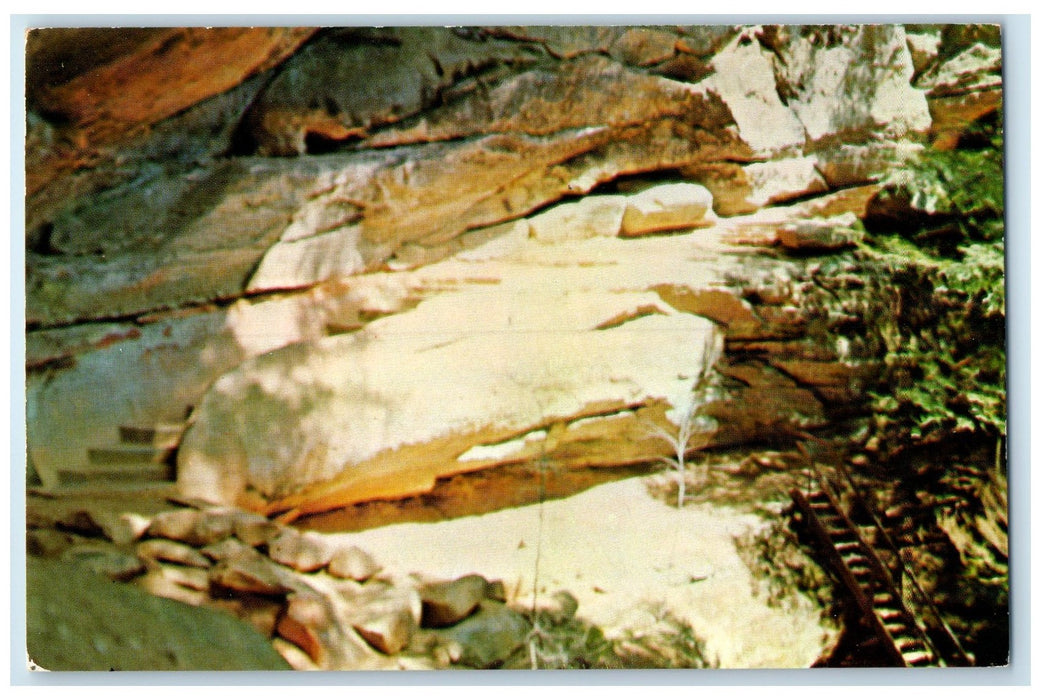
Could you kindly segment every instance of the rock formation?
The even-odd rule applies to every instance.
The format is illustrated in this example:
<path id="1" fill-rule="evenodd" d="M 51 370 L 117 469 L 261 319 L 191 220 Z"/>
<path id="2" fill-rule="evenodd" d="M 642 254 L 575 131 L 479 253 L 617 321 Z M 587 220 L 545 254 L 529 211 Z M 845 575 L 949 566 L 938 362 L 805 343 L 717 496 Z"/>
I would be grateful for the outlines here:
<path id="1" fill-rule="evenodd" d="M 646 424 L 674 425 L 692 400 L 711 423 L 697 446 L 732 445 L 825 427 L 858 411 L 880 357 L 860 325 L 875 284 L 849 253 L 879 172 L 930 142 L 949 146 L 969 122 L 1000 107 L 1000 47 L 986 30 L 876 25 L 838 27 L 543 27 L 331 29 L 53 30 L 33 32 L 29 42 L 26 231 L 27 400 L 30 465 L 47 488 L 92 479 L 164 474 L 176 451 L 175 475 L 185 496 L 292 515 L 427 491 L 439 477 L 538 458 L 569 468 L 649 463 L 667 453 Z M 362 635 L 393 645 L 395 623 L 386 621 Z M 315 612 L 303 597 L 291 607 L 302 620 Z"/>

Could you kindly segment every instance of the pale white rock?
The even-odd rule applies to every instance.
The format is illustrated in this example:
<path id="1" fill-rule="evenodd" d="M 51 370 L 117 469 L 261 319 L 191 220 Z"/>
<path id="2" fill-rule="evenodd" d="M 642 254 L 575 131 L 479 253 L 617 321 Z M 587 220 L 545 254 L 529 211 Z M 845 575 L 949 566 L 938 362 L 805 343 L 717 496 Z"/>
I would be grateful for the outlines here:
<path id="1" fill-rule="evenodd" d="M 40 374 L 31 374 L 27 382 L 28 446 L 32 462 L 46 487 L 58 485 L 60 470 L 73 468 L 90 475 L 89 449 L 102 447 L 119 448 L 121 427 L 134 426 L 145 428 L 181 423 L 211 384 L 222 374 L 246 359 L 298 341 L 324 336 L 327 327 L 348 327 L 359 324 L 359 313 L 401 306 L 402 295 L 388 285 L 360 284 L 347 291 L 315 288 L 311 292 L 257 302 L 241 300 L 227 308 L 203 313 L 170 315 L 141 325 L 127 324 L 97 343 L 96 348 L 77 353 L 74 365 L 42 381 Z"/>
<path id="2" fill-rule="evenodd" d="M 749 203 L 762 207 L 797 197 L 820 193 L 827 190 L 828 186 L 817 169 L 817 161 L 815 156 L 774 160 L 744 166 L 744 171 L 753 190 L 746 198 Z"/>
<path id="3" fill-rule="evenodd" d="M 107 538 L 117 545 L 125 545 L 136 541 L 142 537 L 148 529 L 151 523 L 151 519 L 137 513 L 128 512 L 124 513 L 100 513 L 94 516 Z"/>
<path id="4" fill-rule="evenodd" d="M 987 46 L 981 43 L 976 43 L 943 63 L 936 65 L 921 78 L 920 85 L 928 89 L 931 94 L 953 94 L 999 88 L 1002 83 L 1001 67 L 1002 63 L 1001 48 Z"/>
<path id="5" fill-rule="evenodd" d="M 699 87 L 717 94 L 726 103 L 737 125 L 740 138 L 756 152 L 765 155 L 802 145 L 806 139 L 806 132 L 801 122 L 783 102 L 778 94 L 773 66 L 769 54 L 752 38 L 754 31 L 750 29 L 735 37 L 726 47 L 713 57 L 711 65 L 715 72 L 700 83 Z"/>
<path id="6" fill-rule="evenodd" d="M 353 625 L 354 630 L 372 647 L 383 654 L 393 655 L 398 653 L 409 644 L 416 626 L 410 614 L 403 610 L 397 610 Z"/>
<path id="7" fill-rule="evenodd" d="M 786 80 L 795 93 L 787 102 L 802 124 L 810 140 L 817 140 L 829 135 L 852 131 L 883 133 L 890 137 L 901 137 L 928 129 L 931 123 L 925 92 L 911 85 L 914 68 L 903 28 L 897 25 L 862 25 L 844 29 L 840 41 L 825 47 L 808 37 L 796 38 L 787 46 L 783 70 Z"/>
<path id="8" fill-rule="evenodd" d="M 333 551 L 330 545 L 317 534 L 300 532 L 288 528 L 268 543 L 268 554 L 272 560 L 301 572 L 314 572 L 326 566 L 332 557 Z"/>
<path id="9" fill-rule="evenodd" d="M 590 195 L 573 202 L 563 203 L 529 219 L 530 235 L 537 240 L 544 242 L 555 242 L 596 237 L 612 237 L 617 235 L 622 227 L 622 218 L 627 209 L 627 198 L 620 195 Z"/>
<path id="10" fill-rule="evenodd" d="M 380 289 L 388 284 L 424 299 L 413 308 L 372 322 L 356 333 L 288 346 L 251 360 L 216 381 L 196 412 L 179 451 L 178 482 L 182 494 L 236 501 L 248 489 L 280 508 L 302 512 L 369 499 L 398 497 L 427 491 L 438 477 L 546 455 L 570 466 L 626 464 L 654 458 L 664 448 L 642 434 L 640 411 L 672 411 L 686 403 L 694 380 L 715 355 L 721 334 L 711 321 L 672 309 L 655 290 L 664 285 L 699 290 L 717 281 L 722 271 L 697 253 L 699 243 L 715 236 L 707 230 L 695 234 L 643 239 L 591 238 L 549 246 L 528 238 L 473 259 L 454 258 L 411 272 L 362 276 L 346 285 Z M 594 422 L 571 431 L 567 425 L 588 418 Z"/>
<path id="11" fill-rule="evenodd" d="M 621 235 L 626 236 L 633 236 L 660 231 L 688 228 L 704 224 L 706 215 L 712 208 L 712 195 L 705 187 L 691 183 L 673 183 L 653 187 L 626 198 L 624 215 L 621 222 Z"/>
<path id="12" fill-rule="evenodd" d="M 361 229 L 356 224 L 313 236 L 281 241 L 267 251 L 257 271 L 247 285 L 247 292 L 270 290 L 303 288 L 332 277 L 351 275 L 364 269 L 366 264 L 360 249 Z"/>

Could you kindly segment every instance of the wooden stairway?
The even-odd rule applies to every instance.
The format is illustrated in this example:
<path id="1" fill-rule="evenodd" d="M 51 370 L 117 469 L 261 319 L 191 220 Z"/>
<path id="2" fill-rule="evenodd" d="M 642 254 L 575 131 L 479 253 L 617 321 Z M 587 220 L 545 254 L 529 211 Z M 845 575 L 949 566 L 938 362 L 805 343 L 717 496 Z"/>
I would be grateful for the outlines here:
<path id="1" fill-rule="evenodd" d="M 820 545 L 820 550 L 830 567 L 855 603 L 862 618 L 873 631 L 885 655 L 894 666 L 909 667 L 971 665 L 971 660 L 945 625 L 939 636 L 943 638 L 945 650 L 941 651 L 930 632 L 907 606 L 902 587 L 904 568 L 898 551 L 893 545 L 886 564 L 873 542 L 879 538 L 892 544 L 877 518 L 866 526 L 855 523 L 841 503 L 834 481 L 817 472 L 809 482 L 813 485 L 805 491 L 793 489 L 790 494 L 802 514 L 806 525 Z M 925 595 L 912 579 L 917 592 Z"/>

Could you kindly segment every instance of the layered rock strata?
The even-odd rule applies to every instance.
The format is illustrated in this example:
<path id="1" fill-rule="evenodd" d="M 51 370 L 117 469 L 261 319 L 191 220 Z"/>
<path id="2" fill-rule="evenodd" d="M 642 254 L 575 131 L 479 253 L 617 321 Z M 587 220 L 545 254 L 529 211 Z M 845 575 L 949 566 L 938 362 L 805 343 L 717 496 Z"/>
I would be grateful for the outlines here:
<path id="1" fill-rule="evenodd" d="M 184 493 L 270 512 L 300 513 L 424 491 L 439 477 L 519 460 L 545 459 L 569 467 L 641 463 L 666 455 L 664 443 L 647 438 L 647 423 L 676 424 L 692 401 L 711 419 L 693 447 L 739 444 L 823 428 L 856 411 L 878 359 L 859 307 L 872 284 L 850 250 L 876 175 L 928 141 L 949 146 L 970 121 L 1000 106 L 1000 53 L 988 28 L 876 26 L 837 27 L 356 28 L 339 30 L 160 30 L 122 35 L 110 53 L 59 69 L 74 47 L 109 36 L 40 32 L 30 43 L 26 287 L 29 459 L 46 487 L 96 478 L 162 477 L 174 466 Z"/>

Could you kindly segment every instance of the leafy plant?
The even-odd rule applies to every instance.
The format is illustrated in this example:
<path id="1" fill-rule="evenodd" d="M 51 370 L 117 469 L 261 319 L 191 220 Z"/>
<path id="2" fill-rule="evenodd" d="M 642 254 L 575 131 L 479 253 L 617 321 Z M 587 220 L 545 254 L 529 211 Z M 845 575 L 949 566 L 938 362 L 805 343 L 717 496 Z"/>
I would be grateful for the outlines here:
<path id="1" fill-rule="evenodd" d="M 896 452 L 905 445 L 930 444 L 953 434 L 997 439 L 1005 434 L 1006 420 L 1003 147 L 1000 119 L 980 122 L 962 141 L 964 146 L 952 151 L 927 151 L 886 177 L 874 210 L 882 214 L 868 220 L 872 234 L 867 255 L 880 263 L 891 279 L 890 303 L 879 310 L 877 322 L 887 349 L 885 377 L 882 386 L 872 394 L 879 430 Z"/>

